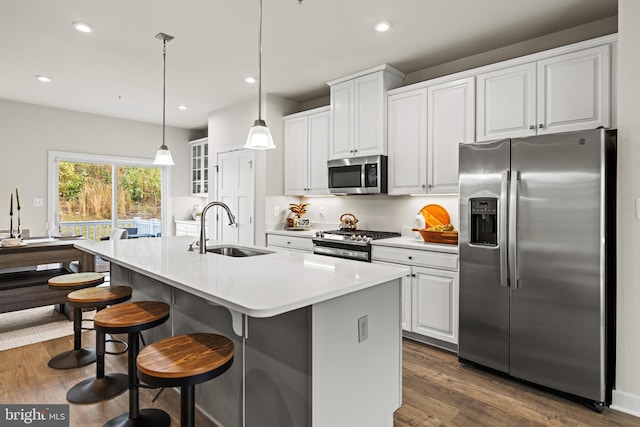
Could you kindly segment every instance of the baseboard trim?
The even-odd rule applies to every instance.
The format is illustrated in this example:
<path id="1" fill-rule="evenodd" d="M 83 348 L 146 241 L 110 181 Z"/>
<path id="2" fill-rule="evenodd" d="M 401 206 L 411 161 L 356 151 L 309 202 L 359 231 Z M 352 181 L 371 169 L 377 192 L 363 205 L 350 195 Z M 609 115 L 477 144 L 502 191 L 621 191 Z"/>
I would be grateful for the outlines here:
<path id="1" fill-rule="evenodd" d="M 609 408 L 632 415 L 640 418 L 640 396 L 627 393 L 617 390 L 613 390 L 612 395 L 612 403 Z"/>

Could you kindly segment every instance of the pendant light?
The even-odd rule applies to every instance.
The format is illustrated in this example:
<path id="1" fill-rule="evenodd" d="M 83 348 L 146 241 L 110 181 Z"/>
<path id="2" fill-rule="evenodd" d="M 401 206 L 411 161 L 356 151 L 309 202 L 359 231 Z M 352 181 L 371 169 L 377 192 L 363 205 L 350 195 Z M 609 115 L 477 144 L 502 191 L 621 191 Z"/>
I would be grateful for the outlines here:
<path id="1" fill-rule="evenodd" d="M 273 141 L 270 131 L 261 115 L 261 91 L 262 84 L 261 71 L 262 43 L 262 0 L 259 0 L 259 17 L 258 40 L 258 92 L 258 118 L 250 129 L 244 148 L 260 150 L 264 150 L 276 148 Z"/>
<path id="2" fill-rule="evenodd" d="M 163 41 L 163 105 L 162 128 L 162 143 L 155 156 L 153 164 L 164 166 L 170 166 L 174 164 L 171 154 L 165 142 L 165 127 L 166 105 L 166 43 L 174 39 L 174 37 L 163 33 L 159 33 L 154 37 Z"/>

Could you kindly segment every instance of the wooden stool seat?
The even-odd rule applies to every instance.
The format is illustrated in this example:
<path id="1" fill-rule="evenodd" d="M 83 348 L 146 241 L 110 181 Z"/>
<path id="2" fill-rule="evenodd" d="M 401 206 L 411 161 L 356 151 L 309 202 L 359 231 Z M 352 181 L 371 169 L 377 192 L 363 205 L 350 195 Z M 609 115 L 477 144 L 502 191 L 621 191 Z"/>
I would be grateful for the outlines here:
<path id="1" fill-rule="evenodd" d="M 185 335 L 175 336 L 153 343 L 143 349 L 139 354 L 137 360 L 137 367 L 139 376 L 142 381 L 154 386 L 167 387 L 181 387 L 181 427 L 191 427 L 195 425 L 195 385 L 214 378 L 226 372 L 232 366 L 234 355 L 234 343 L 228 338 L 217 334 L 201 333 L 194 333 Z"/>
<path id="2" fill-rule="evenodd" d="M 95 286 L 104 283 L 105 274 L 93 272 L 83 272 L 81 273 L 72 273 L 54 277 L 48 280 L 49 288 L 54 289 L 66 290 L 73 289 L 80 289 Z"/>
<path id="3" fill-rule="evenodd" d="M 138 356 L 137 365 L 140 377 L 146 382 L 145 378 L 152 377 L 150 383 L 161 386 L 178 386 L 196 384 L 215 378 L 231 366 L 234 354 L 234 346 L 231 340 L 221 335 L 205 333 L 194 333 L 185 335 L 175 336 L 153 343 L 143 349 Z"/>
<path id="4" fill-rule="evenodd" d="M 151 301 L 141 301 L 117 305 L 97 313 L 94 318 L 94 327 L 108 333 L 122 333 L 139 332 L 156 326 L 162 323 L 168 319 L 170 311 L 169 305 L 163 302 Z"/>
<path id="5" fill-rule="evenodd" d="M 139 409 L 139 388 L 136 361 L 139 351 L 140 332 L 157 326 L 168 320 L 170 313 L 170 306 L 164 302 L 150 301 L 138 301 L 112 306 L 97 313 L 94 318 L 94 326 L 99 336 L 108 333 L 127 333 L 129 342 L 128 367 L 129 412 L 118 416 L 105 423 L 103 427 L 122 427 L 126 426 L 147 427 L 170 427 L 170 416 L 164 411 L 153 408 Z"/>
<path id="6" fill-rule="evenodd" d="M 48 363 L 48 366 L 55 369 L 70 369 L 88 365 L 96 361 L 96 354 L 94 349 L 90 348 L 88 349 L 82 348 L 81 339 L 82 323 L 82 309 L 76 306 L 73 310 L 74 349 L 53 357 Z M 82 273 L 75 273 L 65 274 L 53 277 L 48 280 L 49 289 L 68 292 L 97 286 L 104 283 L 104 273 L 84 272 Z"/>
<path id="7" fill-rule="evenodd" d="M 85 380 L 72 387 L 67 393 L 67 401 L 74 403 L 96 403 L 113 397 L 125 392 L 129 384 L 127 375 L 118 373 L 105 375 L 105 362 L 104 355 L 106 351 L 98 351 L 97 355 L 96 376 Z M 127 286 L 106 286 L 104 287 L 94 287 L 77 290 L 70 293 L 67 298 L 70 305 L 80 312 L 85 308 L 95 308 L 99 310 L 112 305 L 121 303 L 132 298 L 132 288 Z M 127 349 L 127 342 L 115 339 L 109 339 L 103 334 L 96 338 L 96 346 L 99 350 L 104 348 L 106 341 L 118 343 L 124 345 L 124 350 L 112 354 L 123 354 Z"/>
<path id="8" fill-rule="evenodd" d="M 77 290 L 70 293 L 67 297 L 69 304 L 73 306 L 77 306 L 81 308 L 100 308 L 120 303 L 131 299 L 132 295 L 132 288 L 127 286 L 107 286 L 105 287 L 94 287 Z"/>

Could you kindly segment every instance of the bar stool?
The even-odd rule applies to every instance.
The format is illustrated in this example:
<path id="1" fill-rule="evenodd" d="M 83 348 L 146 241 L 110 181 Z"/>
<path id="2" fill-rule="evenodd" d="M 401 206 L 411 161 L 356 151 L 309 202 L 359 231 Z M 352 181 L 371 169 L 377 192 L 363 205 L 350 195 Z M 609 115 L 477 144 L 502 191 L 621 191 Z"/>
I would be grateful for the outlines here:
<path id="1" fill-rule="evenodd" d="M 195 385 L 217 377 L 229 369 L 233 362 L 234 354 L 234 343 L 226 337 L 217 334 L 201 333 L 175 336 L 150 344 L 141 351 L 137 359 L 137 368 L 140 379 L 149 385 L 161 387 L 181 387 L 181 419 L 180 426 L 185 427 L 193 427 L 195 423 Z"/>
<path id="2" fill-rule="evenodd" d="M 82 324 L 82 308 L 78 307 L 73 307 L 74 349 L 60 354 L 54 357 L 48 362 L 48 366 L 55 369 L 67 369 L 79 367 L 87 365 L 96 361 L 96 353 L 94 348 L 82 348 L 81 340 Z M 48 282 L 49 288 L 68 292 L 90 287 L 94 287 L 104 283 L 104 274 L 92 272 L 85 272 L 81 273 L 74 273 L 62 275 L 51 278 Z"/>
<path id="3" fill-rule="evenodd" d="M 99 336 L 108 333 L 127 333 L 129 342 L 128 365 L 129 412 L 121 415 L 107 422 L 104 426 L 139 426 L 162 427 L 170 425 L 170 416 L 164 411 L 157 409 L 139 409 L 139 389 L 138 374 L 136 366 L 136 361 L 139 351 L 140 332 L 162 324 L 169 318 L 170 308 L 166 303 L 154 301 L 141 301 L 139 302 L 130 302 L 110 307 L 99 312 L 94 318 L 94 326 Z"/>
<path id="4" fill-rule="evenodd" d="M 128 384 L 128 377 L 124 374 L 115 374 L 105 375 L 105 334 L 96 334 L 96 351 L 97 355 L 96 376 L 83 381 L 75 385 L 67 392 L 67 401 L 74 403 L 94 403 L 111 398 L 125 391 Z M 95 308 L 99 311 L 107 307 L 132 299 L 132 288 L 125 286 L 107 286 L 81 289 L 70 293 L 67 298 L 69 303 L 74 309 Z"/>

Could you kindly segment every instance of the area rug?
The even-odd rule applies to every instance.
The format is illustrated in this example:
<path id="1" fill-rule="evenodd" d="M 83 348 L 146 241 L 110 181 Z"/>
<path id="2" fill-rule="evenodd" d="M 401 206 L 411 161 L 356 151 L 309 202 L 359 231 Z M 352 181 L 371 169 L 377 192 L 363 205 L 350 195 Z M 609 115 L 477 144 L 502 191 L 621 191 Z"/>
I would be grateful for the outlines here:
<path id="1" fill-rule="evenodd" d="M 53 306 L 45 306 L 36 308 L 7 313 L 0 314 L 0 351 L 18 347 L 73 334 L 73 323 L 67 319 L 64 315 L 54 310 Z"/>

